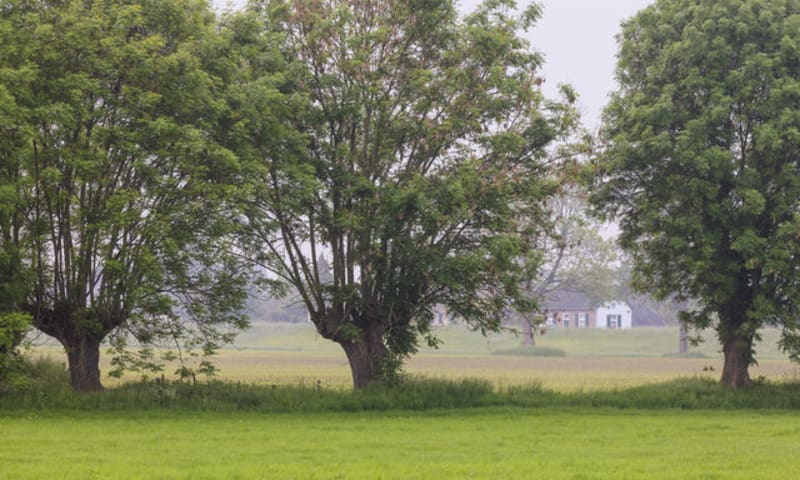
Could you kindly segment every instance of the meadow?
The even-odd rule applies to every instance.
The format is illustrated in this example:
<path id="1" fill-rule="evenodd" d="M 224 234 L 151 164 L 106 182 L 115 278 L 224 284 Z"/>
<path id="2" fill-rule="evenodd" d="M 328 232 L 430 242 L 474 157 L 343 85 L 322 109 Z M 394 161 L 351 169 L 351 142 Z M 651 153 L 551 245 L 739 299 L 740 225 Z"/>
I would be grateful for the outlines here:
<path id="1" fill-rule="evenodd" d="M 0 479 L 58 478 L 63 479 L 159 478 L 182 479 L 437 479 L 491 478 L 594 479 L 717 479 L 794 478 L 800 432 L 796 413 L 776 412 L 574 410 L 501 408 L 426 412 L 274 414 L 233 414 L 170 412 L 130 413 L 87 413 L 0 417 L 2 436 L 0 452 Z"/>
<path id="2" fill-rule="evenodd" d="M 429 479 L 493 478 L 602 479 L 708 479 L 793 478 L 800 449 L 800 386 L 797 367 L 785 360 L 775 346 L 777 332 L 766 332 L 759 349 L 760 366 L 751 370 L 759 385 L 745 392 L 732 392 L 716 384 L 721 361 L 713 338 L 694 350 L 689 359 L 670 356 L 677 347 L 677 329 L 617 331 L 552 331 L 538 339 L 539 352 L 520 354 L 519 339 L 509 332 L 484 338 L 456 325 L 439 331 L 444 343 L 439 350 L 424 349 L 406 364 L 411 379 L 399 387 L 378 387 L 359 392 L 349 392 L 349 371 L 343 355 L 334 345 L 316 336 L 307 325 L 257 324 L 219 357 L 220 375 L 217 381 L 197 384 L 117 383 L 103 379 L 110 388 L 102 394 L 75 395 L 63 385 L 0 398 L 0 480 L 37 478 L 90 479 L 133 478 L 198 479 Z M 32 352 L 60 360 L 58 348 L 44 343 Z"/>
<path id="3" fill-rule="evenodd" d="M 635 329 L 623 331 L 583 330 L 549 330 L 546 335 L 537 337 L 537 348 L 530 352 L 520 351 L 520 338 L 510 331 L 484 337 L 459 325 L 440 327 L 437 333 L 443 342 L 438 349 L 423 348 L 406 362 L 405 372 L 413 375 L 441 379 L 479 378 L 487 380 L 497 387 L 536 384 L 548 389 L 566 392 L 604 390 L 664 382 L 685 377 L 715 379 L 721 370 L 722 360 L 717 343 L 710 331 L 699 346 L 690 348 L 690 356 L 677 358 L 678 328 Z M 275 385 L 320 385 L 327 388 L 350 388 L 350 370 L 344 354 L 337 345 L 318 336 L 312 326 L 305 324 L 255 323 L 252 328 L 238 337 L 234 345 L 224 348 L 215 360 L 219 369 L 218 380 Z M 758 365 L 751 368 L 751 375 L 777 381 L 800 380 L 800 366 L 789 362 L 777 348 L 778 331 L 766 330 L 757 349 Z M 31 355 L 44 355 L 65 363 L 62 350 L 51 343 L 39 343 Z M 103 378 L 105 385 L 118 385 L 119 380 Z M 137 375 L 127 375 L 122 381 L 138 381 Z M 170 365 L 165 371 L 168 378 L 175 367 Z M 108 357 L 102 363 L 107 369 Z"/>

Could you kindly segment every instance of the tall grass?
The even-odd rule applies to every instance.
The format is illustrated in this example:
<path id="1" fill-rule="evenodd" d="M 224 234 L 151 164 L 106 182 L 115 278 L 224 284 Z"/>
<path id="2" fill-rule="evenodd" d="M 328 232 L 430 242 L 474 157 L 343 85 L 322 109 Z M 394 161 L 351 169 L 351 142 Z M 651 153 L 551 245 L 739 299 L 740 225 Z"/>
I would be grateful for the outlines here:
<path id="1" fill-rule="evenodd" d="M 33 382 L 22 388 L 0 390 L 0 412 L 31 411 L 145 411 L 149 410 L 231 412 L 346 412 L 399 410 L 414 411 L 484 407 L 656 409 L 800 409 L 800 383 L 782 383 L 760 382 L 744 390 L 732 391 L 711 380 L 701 379 L 682 379 L 665 383 L 606 391 L 565 393 L 546 390 L 537 384 L 496 389 L 487 381 L 477 379 L 449 380 L 406 377 L 393 385 L 375 385 L 358 391 L 338 390 L 305 385 L 287 386 L 258 385 L 227 382 L 213 382 L 194 385 L 179 382 L 167 383 L 150 382 L 130 383 L 98 393 L 82 394 L 73 392 L 65 382 L 45 383 Z"/>

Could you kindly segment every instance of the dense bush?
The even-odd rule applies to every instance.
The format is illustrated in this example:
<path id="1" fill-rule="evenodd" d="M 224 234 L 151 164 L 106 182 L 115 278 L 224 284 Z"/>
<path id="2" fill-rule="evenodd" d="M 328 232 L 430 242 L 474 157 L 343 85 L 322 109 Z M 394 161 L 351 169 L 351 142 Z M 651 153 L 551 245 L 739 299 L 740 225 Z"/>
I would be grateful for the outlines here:
<path id="1" fill-rule="evenodd" d="M 7 312 L 5 313 L 0 313 L 0 385 L 16 381 L 17 371 L 19 369 L 21 360 L 18 349 L 26 333 L 30 327 L 30 317 L 20 313 Z"/>
<path id="2" fill-rule="evenodd" d="M 48 357 L 29 358 L 19 355 L 15 360 L 11 369 L 12 377 L 11 381 L 0 384 L 0 397 L 18 398 L 32 392 L 46 396 L 52 392 L 58 392 L 69 387 L 70 377 L 65 364 Z"/>

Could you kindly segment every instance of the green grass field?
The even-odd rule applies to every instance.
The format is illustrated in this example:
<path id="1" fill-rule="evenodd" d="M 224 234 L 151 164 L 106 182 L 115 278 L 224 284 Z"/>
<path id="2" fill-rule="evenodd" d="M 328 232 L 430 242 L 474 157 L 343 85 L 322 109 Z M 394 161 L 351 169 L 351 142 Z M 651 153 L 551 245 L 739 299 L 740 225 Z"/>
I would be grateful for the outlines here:
<path id="1" fill-rule="evenodd" d="M 229 383 L 202 385 L 128 385 L 85 397 L 60 388 L 34 390 L 0 399 L 0 479 L 254 479 L 495 479 L 708 479 L 797 478 L 796 464 L 800 449 L 800 372 L 775 347 L 778 332 L 766 332 L 759 350 L 760 365 L 750 370 L 753 377 L 764 376 L 769 382 L 744 392 L 731 392 L 715 384 L 722 362 L 712 337 L 696 351 L 704 358 L 669 358 L 677 343 L 676 329 L 617 331 L 553 331 L 538 339 L 538 345 L 563 352 L 564 357 L 511 355 L 520 340 L 509 333 L 484 338 L 457 325 L 440 330 L 444 343 L 440 350 L 425 349 L 408 361 L 405 371 L 431 380 L 414 381 L 399 389 L 349 392 L 349 368 L 339 347 L 318 337 L 308 325 L 258 324 L 219 356 L 220 379 Z M 64 352 L 52 345 L 41 345 L 33 351 L 60 360 Z M 119 386 L 106 377 L 106 385 Z"/>
<path id="2" fill-rule="evenodd" d="M 172 413 L 106 414 L 90 413 L 0 417 L 0 479 L 152 479 L 414 479 L 515 478 L 570 479 L 709 479 L 796 478 L 796 463 L 800 448 L 800 422 L 794 412 L 652 411 L 531 409 L 479 409 L 419 413 L 249 414 Z"/>

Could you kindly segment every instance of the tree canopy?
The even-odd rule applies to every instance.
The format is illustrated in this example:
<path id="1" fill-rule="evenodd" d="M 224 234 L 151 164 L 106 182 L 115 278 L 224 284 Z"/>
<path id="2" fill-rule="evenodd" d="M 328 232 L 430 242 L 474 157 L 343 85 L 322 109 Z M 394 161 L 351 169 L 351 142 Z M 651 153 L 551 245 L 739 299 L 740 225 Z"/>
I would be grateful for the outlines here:
<path id="1" fill-rule="evenodd" d="M 223 86 L 235 64 L 221 54 L 230 50 L 215 29 L 215 19 L 206 2 L 162 0 L 84 2 L 80 1 L 10 0 L 0 10 L 0 167 L 0 194 L 5 199 L 0 208 L 1 262 L 14 261 L 13 271 L 22 272 L 23 294 L 16 306 L 32 316 L 34 326 L 62 343 L 67 353 L 73 387 L 82 390 L 101 389 L 98 364 L 100 342 L 112 335 L 120 348 L 131 335 L 142 346 L 168 338 L 181 348 L 198 347 L 207 353 L 227 337 L 214 326 L 242 327 L 245 321 L 237 312 L 243 300 L 242 279 L 225 236 L 231 215 L 225 200 L 230 192 L 225 181 L 237 173 L 236 157 L 214 140 L 228 115 Z M 116 365 L 139 358 L 135 355 L 122 355 Z"/>
<path id="2" fill-rule="evenodd" d="M 755 360 L 753 346 L 762 327 L 773 324 L 783 330 L 782 345 L 795 360 L 800 354 L 798 335 L 800 236 L 800 111 L 800 3 L 796 0 L 659 0 L 625 23 L 621 34 L 617 75 L 621 86 L 604 112 L 607 146 L 596 166 L 593 202 L 601 213 L 620 220 L 622 246 L 632 253 L 638 287 L 661 295 L 697 300 L 699 308 L 685 314 L 685 319 L 700 329 L 714 324 L 725 356 L 721 382 L 736 388 L 750 383 L 748 368 Z"/>
<path id="3" fill-rule="evenodd" d="M 298 134 L 272 137 L 241 153 L 243 162 L 253 167 L 254 196 L 247 212 L 248 234 L 244 239 L 250 256 L 269 272 L 269 281 L 287 283 L 297 290 L 321 336 L 341 344 L 350 363 L 356 388 L 396 373 L 403 359 L 415 351 L 421 339 L 436 343 L 430 327 L 433 306 L 441 303 L 478 330 L 497 330 L 510 308 L 531 309 L 533 305 L 518 287 L 540 262 L 540 256 L 523 239 L 521 217 L 529 219 L 528 228 L 541 228 L 544 215 L 543 200 L 554 190 L 547 168 L 547 147 L 572 124 L 571 106 L 545 100 L 541 92 L 540 58 L 519 35 L 533 24 L 539 13 L 535 6 L 518 13 L 513 1 L 488 1 L 461 21 L 451 0 L 423 1 L 374 0 L 370 1 L 267 2 L 262 13 L 271 30 L 282 35 L 280 49 L 291 62 L 293 90 L 303 93 L 303 101 L 291 110 Z M 322 271 L 320 258 L 330 263 L 330 273 Z"/>

